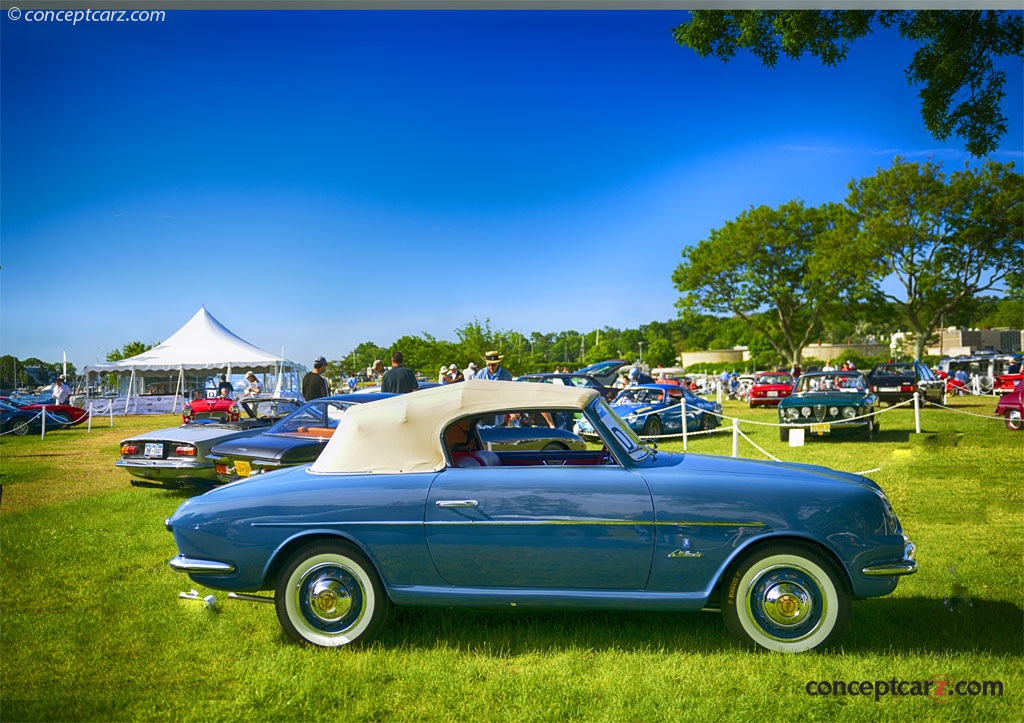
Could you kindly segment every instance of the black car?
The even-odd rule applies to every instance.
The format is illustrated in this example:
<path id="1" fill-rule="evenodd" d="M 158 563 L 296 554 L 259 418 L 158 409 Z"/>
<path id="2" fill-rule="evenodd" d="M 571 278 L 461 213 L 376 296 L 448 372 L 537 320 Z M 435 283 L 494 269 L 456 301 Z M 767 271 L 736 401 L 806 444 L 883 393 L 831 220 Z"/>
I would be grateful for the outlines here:
<path id="1" fill-rule="evenodd" d="M 321 398 L 306 403 L 258 435 L 219 443 L 213 446 L 208 457 L 213 463 L 218 479 L 224 483 L 274 469 L 312 462 L 317 458 L 331 437 L 346 409 L 353 405 L 391 397 L 388 393 L 372 392 L 368 393 L 353 393 Z"/>
<path id="2" fill-rule="evenodd" d="M 923 363 L 915 361 L 878 364 L 866 375 L 872 391 L 878 396 L 879 400 L 891 405 L 912 399 L 915 392 L 918 392 L 921 400 L 939 404 L 943 401 L 945 382 L 939 378 Z"/>
<path id="3" fill-rule="evenodd" d="M 593 389 L 606 399 L 610 400 L 614 399 L 619 390 L 601 383 L 598 379 L 588 374 L 577 373 L 545 373 L 529 374 L 518 377 L 516 381 L 523 381 L 541 383 L 560 384 L 566 386 L 570 386 Z"/>

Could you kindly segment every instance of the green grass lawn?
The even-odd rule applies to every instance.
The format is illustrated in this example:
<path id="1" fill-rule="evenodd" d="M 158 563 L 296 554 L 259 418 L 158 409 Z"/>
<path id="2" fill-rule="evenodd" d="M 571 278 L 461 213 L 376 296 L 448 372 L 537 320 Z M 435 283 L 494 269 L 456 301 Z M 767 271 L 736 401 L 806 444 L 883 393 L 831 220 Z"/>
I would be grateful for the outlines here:
<path id="1" fill-rule="evenodd" d="M 176 549 L 162 522 L 191 493 L 129 487 L 127 474 L 114 467 L 120 439 L 179 421 L 171 415 L 97 420 L 90 434 L 83 427 L 31 438 L 0 438 L 0 721 L 144 720 L 468 720 L 472 721 L 853 720 L 1024 720 L 1024 611 L 1024 517 L 1022 513 L 1024 433 L 1010 433 L 992 414 L 993 398 L 952 401 L 952 410 L 923 409 L 923 434 L 915 435 L 913 410 L 902 408 L 883 414 L 881 435 L 872 443 L 858 438 L 818 438 L 794 449 L 780 442 L 775 427 L 741 425 L 750 440 L 779 459 L 869 473 L 887 492 L 904 526 L 918 547 L 919 573 L 902 580 L 893 596 L 854 603 L 852 624 L 840 647 L 825 653 L 792 656 L 747 653 L 734 646 L 718 613 L 488 612 L 435 609 L 398 609 L 375 645 L 363 651 L 308 649 L 286 642 L 271 605 L 234 601 L 219 593 L 215 608 L 177 598 L 192 587 L 210 593 L 167 566 Z M 1001 681 L 1002 696 L 808 695 L 807 683 L 865 681 L 935 681 Z M 732 451 L 730 433 L 689 440 L 689 452 L 727 455 Z M 776 412 L 727 403 L 725 413 L 749 421 L 774 422 Z M 764 458 L 741 439 L 739 456 Z M 661 449 L 682 449 L 681 441 L 662 443 Z"/>

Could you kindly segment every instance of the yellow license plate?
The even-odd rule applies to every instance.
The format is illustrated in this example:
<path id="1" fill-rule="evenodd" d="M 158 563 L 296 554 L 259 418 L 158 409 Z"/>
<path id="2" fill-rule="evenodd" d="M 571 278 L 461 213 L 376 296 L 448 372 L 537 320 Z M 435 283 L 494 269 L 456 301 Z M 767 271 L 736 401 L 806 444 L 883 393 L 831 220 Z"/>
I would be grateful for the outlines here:
<path id="1" fill-rule="evenodd" d="M 830 433 L 830 423 L 821 423 L 817 424 L 811 424 L 810 429 L 811 434 L 818 435 L 824 435 Z"/>
<path id="2" fill-rule="evenodd" d="M 251 466 L 249 462 L 240 460 L 236 460 L 235 465 L 235 470 L 238 475 L 242 477 L 247 477 L 251 475 Z"/>

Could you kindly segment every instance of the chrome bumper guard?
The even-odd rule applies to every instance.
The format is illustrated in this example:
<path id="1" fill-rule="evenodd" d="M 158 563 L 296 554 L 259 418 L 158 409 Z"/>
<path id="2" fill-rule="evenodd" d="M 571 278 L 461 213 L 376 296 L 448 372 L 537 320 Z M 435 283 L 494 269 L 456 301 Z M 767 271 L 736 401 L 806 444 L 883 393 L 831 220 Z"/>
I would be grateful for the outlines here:
<path id="1" fill-rule="evenodd" d="M 178 572 L 189 574 L 230 574 L 235 572 L 236 568 L 233 564 L 217 561 L 192 559 L 178 555 L 171 559 L 169 563 L 172 569 Z"/>
<path id="2" fill-rule="evenodd" d="M 878 563 L 866 566 L 861 569 L 861 573 L 867 576 L 882 576 L 886 577 L 908 575 L 916 572 L 918 565 L 915 559 L 916 550 L 916 546 L 908 540 L 905 546 L 903 559 L 897 562 Z"/>

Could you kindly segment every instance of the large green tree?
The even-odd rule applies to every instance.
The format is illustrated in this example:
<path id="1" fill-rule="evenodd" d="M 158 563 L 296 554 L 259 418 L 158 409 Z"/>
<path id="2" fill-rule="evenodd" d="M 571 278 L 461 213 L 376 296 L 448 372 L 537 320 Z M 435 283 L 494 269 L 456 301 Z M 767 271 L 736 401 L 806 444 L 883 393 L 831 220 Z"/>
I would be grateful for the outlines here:
<path id="1" fill-rule="evenodd" d="M 808 209 L 799 201 L 792 201 L 776 209 L 763 206 L 747 210 L 696 245 L 683 250 L 683 261 L 673 273 L 673 283 L 683 295 L 676 304 L 685 318 L 700 314 L 729 315 L 741 319 L 751 331 L 763 337 L 780 356 L 793 364 L 799 361 L 802 348 L 819 332 L 823 319 L 837 312 L 864 287 L 863 265 L 850 262 L 849 240 L 854 230 L 850 213 L 836 203 Z"/>
<path id="2" fill-rule="evenodd" d="M 897 158 L 892 167 L 851 183 L 847 205 L 857 218 L 858 230 L 854 245 L 866 260 L 872 260 L 874 289 L 900 308 L 901 315 L 913 335 L 916 358 L 922 358 L 925 345 L 943 317 L 973 303 L 974 297 L 985 291 L 1020 288 L 1024 255 L 1024 182 L 1012 163 L 989 162 L 978 168 L 968 168 L 945 176 L 939 163 L 913 163 Z M 893 279 L 898 290 L 891 288 Z"/>
<path id="3" fill-rule="evenodd" d="M 106 361 L 111 362 L 130 358 L 153 348 L 157 344 L 146 344 L 140 341 L 134 341 L 125 344 L 119 349 L 109 351 L 106 356 Z"/>
<path id="4" fill-rule="evenodd" d="M 677 42 L 704 57 L 711 55 L 728 62 L 739 49 L 748 50 L 769 67 L 775 66 L 781 54 L 796 60 L 808 54 L 819 59 L 824 65 L 833 66 L 844 60 L 851 45 L 880 27 L 896 27 L 902 37 L 918 46 L 905 73 L 909 83 L 918 87 L 924 124 L 936 139 L 945 140 L 952 135 L 962 139 L 968 152 L 979 158 L 996 150 L 1008 126 L 1000 105 L 1005 95 L 1006 72 L 996 68 L 995 60 L 1001 57 L 1024 58 L 1024 19 L 1018 14 L 976 9 L 964 10 L 693 10 L 689 21 L 672 30 Z"/>

